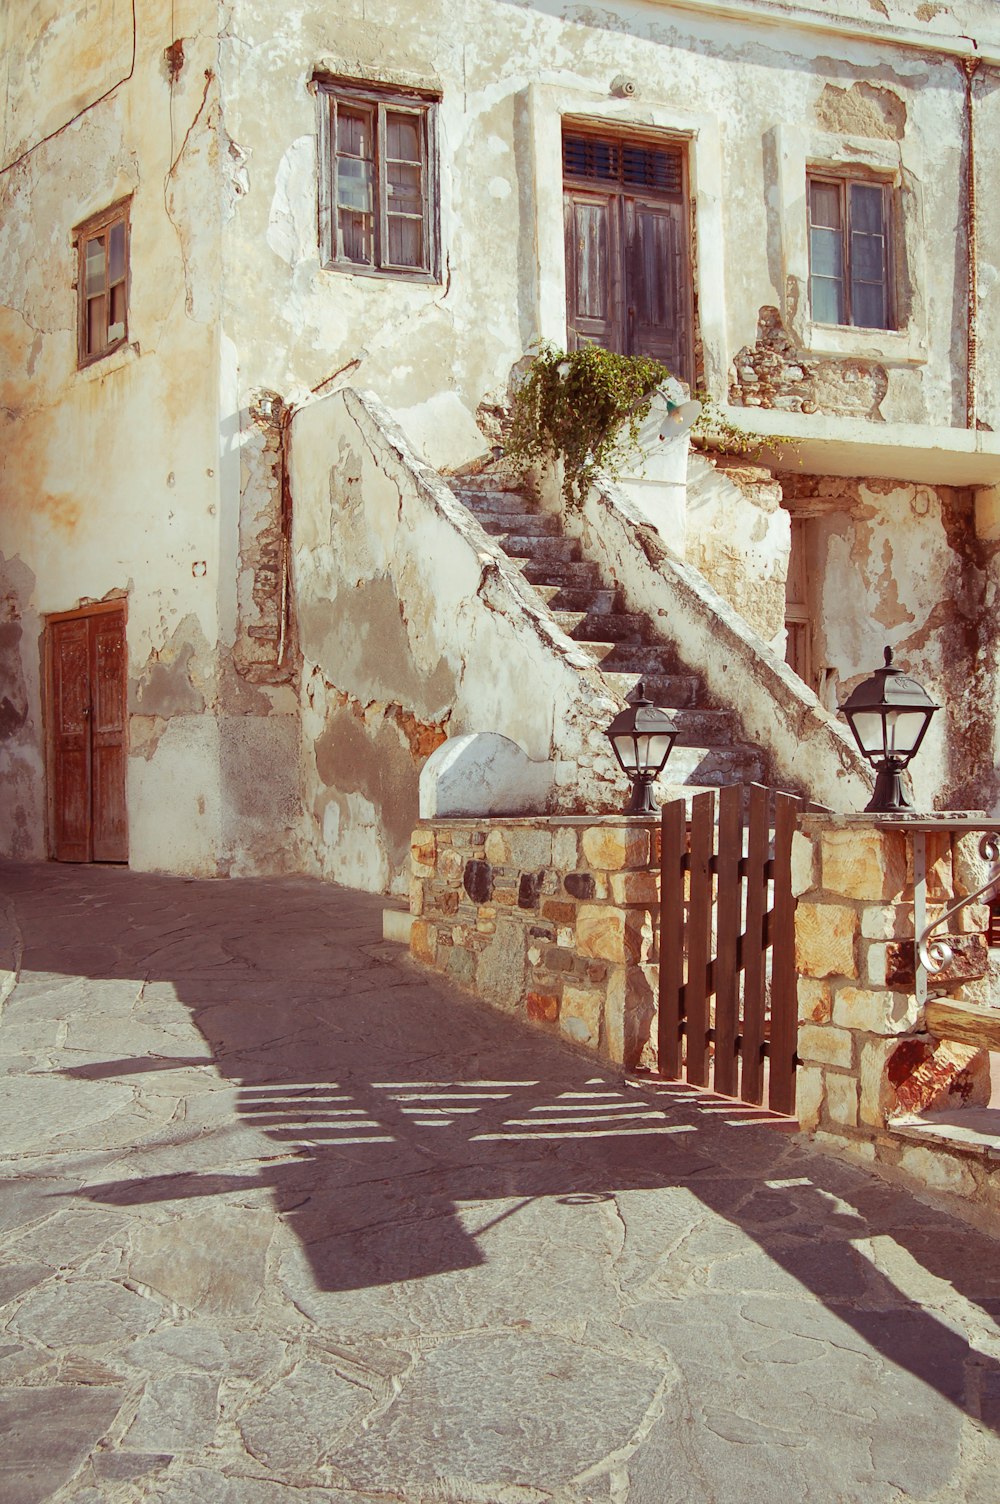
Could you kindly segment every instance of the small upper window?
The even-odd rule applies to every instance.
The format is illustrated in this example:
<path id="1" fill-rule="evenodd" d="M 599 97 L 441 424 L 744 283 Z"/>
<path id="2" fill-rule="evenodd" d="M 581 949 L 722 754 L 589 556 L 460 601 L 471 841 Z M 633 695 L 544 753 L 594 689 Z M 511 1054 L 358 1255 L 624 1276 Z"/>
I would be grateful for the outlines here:
<path id="1" fill-rule="evenodd" d="M 128 269 L 129 263 L 129 204 L 127 200 L 95 216 L 75 231 L 78 259 L 77 276 L 78 298 L 78 361 L 81 366 L 97 360 L 125 342 L 127 338 Z"/>
<path id="2" fill-rule="evenodd" d="M 354 270 L 436 280 L 438 276 L 438 215 L 435 142 L 436 104 L 432 99 L 333 82 L 320 84 L 321 122 L 320 218 L 321 253 L 325 264 Z"/>
<path id="3" fill-rule="evenodd" d="M 809 203 L 810 290 L 812 319 L 820 323 L 882 329 L 895 328 L 890 271 L 890 190 L 887 185 L 869 180 L 811 176 L 808 183 Z"/>

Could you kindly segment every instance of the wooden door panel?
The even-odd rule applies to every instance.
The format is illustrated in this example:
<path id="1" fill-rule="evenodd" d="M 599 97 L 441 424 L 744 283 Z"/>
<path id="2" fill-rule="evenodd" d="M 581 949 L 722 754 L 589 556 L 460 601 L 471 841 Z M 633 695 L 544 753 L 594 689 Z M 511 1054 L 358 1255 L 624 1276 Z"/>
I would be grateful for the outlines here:
<path id="1" fill-rule="evenodd" d="M 682 205 L 662 204 L 626 199 L 624 206 L 626 242 L 627 299 L 629 312 L 630 353 L 653 357 L 667 365 L 672 373 L 686 380 L 689 364 L 687 353 L 688 331 L 685 266 L 686 262 Z"/>
<path id="2" fill-rule="evenodd" d="M 90 857 L 90 767 L 89 706 L 89 645 L 86 619 L 55 622 L 50 629 L 50 671 L 52 687 L 51 714 L 53 746 L 53 843 L 56 860 L 87 861 Z"/>
<path id="3" fill-rule="evenodd" d="M 49 621 L 47 632 L 48 706 L 50 761 L 51 850 L 55 860 L 127 862 L 126 773 L 126 678 L 127 664 L 124 609 L 98 609 Z"/>
<path id="4" fill-rule="evenodd" d="M 125 698 L 126 662 L 124 618 L 121 612 L 96 616 L 91 619 L 92 859 L 96 861 L 123 862 L 127 860 L 127 833 L 125 787 Z"/>
<path id="5" fill-rule="evenodd" d="M 568 314 L 567 318 L 569 349 L 575 349 L 586 343 L 596 343 L 607 349 L 620 349 L 623 336 L 623 318 L 619 237 L 615 200 L 608 195 L 567 191 L 564 202 Z"/>

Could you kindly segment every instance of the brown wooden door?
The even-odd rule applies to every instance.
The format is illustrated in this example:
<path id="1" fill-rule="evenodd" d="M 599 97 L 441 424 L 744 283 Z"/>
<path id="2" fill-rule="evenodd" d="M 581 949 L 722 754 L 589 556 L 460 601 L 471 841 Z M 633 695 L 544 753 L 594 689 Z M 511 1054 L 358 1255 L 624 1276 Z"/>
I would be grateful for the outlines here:
<path id="1" fill-rule="evenodd" d="M 126 862 L 128 858 L 126 803 L 126 666 L 125 612 L 119 605 L 49 618 L 47 631 L 50 821 L 52 853 L 56 860 L 72 862 Z"/>
<path id="2" fill-rule="evenodd" d="M 683 157 L 679 146 L 568 133 L 564 138 L 564 209 L 568 345 L 571 350 L 591 342 L 618 353 L 645 355 L 661 360 L 678 378 L 692 380 L 691 326 L 691 275 L 688 261 Z"/>

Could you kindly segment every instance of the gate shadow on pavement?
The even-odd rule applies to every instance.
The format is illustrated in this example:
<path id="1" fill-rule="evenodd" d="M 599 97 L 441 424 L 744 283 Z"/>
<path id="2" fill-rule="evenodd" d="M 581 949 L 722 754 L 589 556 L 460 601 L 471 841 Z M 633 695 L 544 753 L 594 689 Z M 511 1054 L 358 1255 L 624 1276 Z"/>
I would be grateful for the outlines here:
<path id="1" fill-rule="evenodd" d="M 572 1208 L 616 1204 L 624 1231 L 618 1283 L 632 1292 L 637 1310 L 698 1294 L 743 1291 L 752 1302 L 810 1292 L 837 1322 L 873 1350 L 984 1424 L 1000 1432 L 1000 1364 L 971 1347 L 963 1332 L 908 1296 L 868 1255 L 895 1245 L 898 1267 L 919 1266 L 1000 1322 L 997 1242 L 733 1104 L 672 1083 L 625 1084 L 621 1073 L 423 973 L 377 940 L 381 900 L 307 881 L 210 883 L 107 873 L 88 880 L 108 901 L 89 905 L 82 935 L 28 917 L 24 972 L 141 980 L 150 1010 L 184 1003 L 210 1051 L 87 1060 L 59 1073 L 91 1082 L 208 1069 L 236 1090 L 189 1140 L 161 1146 L 170 1170 L 88 1182 L 80 1195 L 108 1206 L 195 1201 L 264 1187 L 303 1251 L 316 1292 L 358 1292 L 485 1267 L 484 1236 L 544 1199 Z M 681 1238 L 644 1211 L 642 1193 L 673 1191 L 687 1209 L 691 1199 L 746 1236 L 733 1240 L 695 1209 Z M 586 1300 L 586 1246 L 550 1251 L 581 1276 L 581 1300 Z M 158 1150 L 140 1141 L 133 1152 L 147 1163 Z M 49 887 L 72 892 L 73 883 L 56 872 Z"/>

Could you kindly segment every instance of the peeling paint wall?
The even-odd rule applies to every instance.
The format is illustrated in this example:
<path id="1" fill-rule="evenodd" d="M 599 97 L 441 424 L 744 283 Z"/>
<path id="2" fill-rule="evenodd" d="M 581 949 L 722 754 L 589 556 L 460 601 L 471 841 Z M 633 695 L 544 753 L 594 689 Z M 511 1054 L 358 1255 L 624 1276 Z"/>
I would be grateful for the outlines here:
<path id="1" fill-rule="evenodd" d="M 177 0 L 138 7 L 135 36 L 130 7 L 108 0 L 79 5 L 23 0 L 10 11 L 2 64 L 5 78 L 0 195 L 0 517 L 0 849 L 11 856 L 45 855 L 45 783 L 41 668 L 43 617 L 122 591 L 128 595 L 129 752 L 128 795 L 131 865 L 202 873 L 301 865 L 289 783 L 297 789 L 297 706 L 287 685 L 258 689 L 243 684 L 232 665 L 239 504 L 239 417 L 220 394 L 221 201 L 232 175 L 218 84 L 218 7 L 207 0 Z M 75 225 L 127 195 L 132 199 L 127 344 L 78 370 Z"/>
<path id="2" fill-rule="evenodd" d="M 883 647 L 891 646 L 897 662 L 915 676 L 943 708 L 934 720 L 911 771 L 919 807 L 949 809 L 995 809 L 1000 798 L 997 760 L 1000 545 L 976 539 L 969 491 L 887 481 L 784 476 L 784 502 L 794 516 L 803 517 L 814 667 L 822 697 L 832 707 L 842 702 L 856 683 L 882 665 Z"/>
<path id="3" fill-rule="evenodd" d="M 427 758 L 448 736 L 494 730 L 520 743 L 530 757 L 556 762 L 558 807 L 566 812 L 614 806 L 618 793 L 609 747 L 600 729 L 615 713 L 589 658 L 553 627 L 516 571 L 436 476 L 421 464 L 384 408 L 370 396 L 348 391 L 307 408 L 293 422 L 291 462 L 296 508 L 293 534 L 294 574 L 303 660 L 302 722 L 304 785 L 314 859 L 323 874 L 359 887 L 405 892 L 410 833 L 418 811 L 418 774 Z"/>

